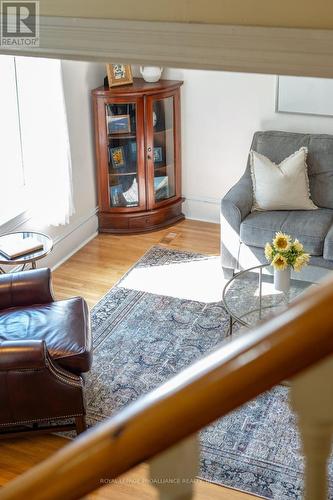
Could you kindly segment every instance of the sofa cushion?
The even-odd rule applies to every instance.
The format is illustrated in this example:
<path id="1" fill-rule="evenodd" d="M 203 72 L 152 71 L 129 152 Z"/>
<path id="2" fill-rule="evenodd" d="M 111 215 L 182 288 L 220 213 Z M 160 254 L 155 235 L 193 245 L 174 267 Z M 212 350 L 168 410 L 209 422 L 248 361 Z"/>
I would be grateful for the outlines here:
<path id="1" fill-rule="evenodd" d="M 310 210 L 317 209 L 310 198 L 306 159 L 307 153 L 307 148 L 303 147 L 286 158 L 278 165 L 265 156 L 251 150 L 250 155 L 251 171 L 253 187 L 253 195 L 254 201 L 252 211 L 259 210 Z"/>
<path id="2" fill-rule="evenodd" d="M 326 236 L 324 243 L 324 248 L 323 255 L 324 259 L 331 260 L 333 260 L 333 225 L 332 225 L 329 230 Z"/>
<path id="3" fill-rule="evenodd" d="M 280 131 L 267 131 L 263 132 L 256 132 L 254 136 L 251 148 L 278 164 L 285 158 L 302 147 L 307 147 L 308 151 L 307 162 L 311 196 L 314 203 L 318 206 L 333 209 L 333 136 L 325 134 L 304 134 Z"/>
<path id="4" fill-rule="evenodd" d="M 0 311 L 0 341 L 31 340 L 45 340 L 51 358 L 64 368 L 70 371 L 78 373 L 85 372 L 91 368 L 92 352 L 89 317 L 87 306 L 84 300 L 78 296 L 70 299 L 32 306 L 9 308 Z"/>
<path id="5" fill-rule="evenodd" d="M 323 255 L 324 244 L 325 238 L 333 222 L 333 210 L 325 209 L 310 211 L 277 211 L 253 212 L 245 218 L 241 225 L 240 234 L 240 238 L 242 242 L 248 245 L 263 248 L 266 242 L 270 242 L 277 231 L 281 231 L 291 235 L 294 238 L 298 238 L 303 244 L 306 251 L 313 255 Z"/>
<path id="6" fill-rule="evenodd" d="M 310 189 L 312 198 L 317 205 L 324 207 L 333 209 L 333 136 L 329 135 L 309 135 L 307 164 L 312 166 L 311 167 Z"/>

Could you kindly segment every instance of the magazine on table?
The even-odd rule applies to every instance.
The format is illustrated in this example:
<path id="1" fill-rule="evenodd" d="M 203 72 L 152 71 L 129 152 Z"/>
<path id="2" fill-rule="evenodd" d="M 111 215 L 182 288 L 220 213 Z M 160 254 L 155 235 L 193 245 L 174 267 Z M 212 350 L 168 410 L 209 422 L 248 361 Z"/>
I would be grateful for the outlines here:
<path id="1" fill-rule="evenodd" d="M 25 255 L 30 254 L 43 249 L 43 244 L 38 241 L 34 238 L 30 237 L 22 239 L 18 239 L 17 237 L 8 238 L 2 243 L 0 243 L 0 253 L 4 255 L 6 258 L 11 260 Z"/>

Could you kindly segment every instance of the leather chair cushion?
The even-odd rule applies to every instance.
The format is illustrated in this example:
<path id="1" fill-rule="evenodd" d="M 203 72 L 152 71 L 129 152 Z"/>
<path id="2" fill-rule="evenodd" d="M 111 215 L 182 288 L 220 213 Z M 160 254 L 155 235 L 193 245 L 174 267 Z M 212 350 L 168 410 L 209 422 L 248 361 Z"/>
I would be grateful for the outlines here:
<path id="1" fill-rule="evenodd" d="M 241 241 L 247 245 L 263 248 L 266 242 L 271 242 L 276 232 L 279 231 L 289 234 L 294 238 L 298 238 L 303 245 L 306 251 L 313 255 L 318 256 L 323 255 L 324 244 L 325 238 L 333 222 L 333 210 L 327 209 L 320 209 L 318 210 L 276 211 L 254 212 L 247 216 L 241 224 L 240 235 Z"/>
<path id="2" fill-rule="evenodd" d="M 77 373 L 85 372 L 90 369 L 92 358 L 91 338 L 88 308 L 84 300 L 78 296 L 70 299 L 37 305 L 4 309 L 0 311 L 0 341 L 27 340 L 45 340 L 47 348 L 52 359 L 65 369 Z"/>

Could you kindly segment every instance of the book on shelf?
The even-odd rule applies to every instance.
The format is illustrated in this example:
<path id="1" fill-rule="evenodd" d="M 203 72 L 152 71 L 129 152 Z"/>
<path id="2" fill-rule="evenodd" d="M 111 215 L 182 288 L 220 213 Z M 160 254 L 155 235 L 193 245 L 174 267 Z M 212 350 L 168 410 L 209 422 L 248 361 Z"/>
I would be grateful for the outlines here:
<path id="1" fill-rule="evenodd" d="M 112 206 L 116 207 L 123 206 L 138 206 L 138 186 L 136 178 L 132 179 L 134 180 L 123 179 L 125 185 L 119 184 L 110 186 L 110 199 Z"/>
<path id="2" fill-rule="evenodd" d="M 124 204 L 123 191 L 121 184 L 111 185 L 110 197 L 111 205 L 114 206 L 121 206 Z"/>
<path id="3" fill-rule="evenodd" d="M 135 177 L 131 185 L 123 194 L 128 206 L 134 206 L 138 204 L 138 186 L 136 178 Z"/>
<path id="4" fill-rule="evenodd" d="M 160 176 L 154 178 L 154 182 L 155 196 L 157 200 L 159 200 L 169 198 L 170 193 L 169 192 L 169 180 L 168 176 Z"/>
<path id="5" fill-rule="evenodd" d="M 157 191 L 163 188 L 168 186 L 168 176 L 160 176 L 154 178 L 154 186 L 156 191 Z"/>
<path id="6" fill-rule="evenodd" d="M 43 244 L 39 242 L 34 238 L 30 237 L 22 239 L 18 239 L 16 236 L 12 238 L 6 238 L 6 241 L 4 243 L 0 243 L 0 253 L 4 255 L 8 259 L 12 260 L 19 257 L 36 252 L 43 249 Z"/>
<path id="7" fill-rule="evenodd" d="M 123 146 L 119 146 L 117 147 L 109 147 L 109 162 L 112 166 L 115 169 L 123 167 L 125 167 L 126 163 L 125 158 L 125 151 Z"/>

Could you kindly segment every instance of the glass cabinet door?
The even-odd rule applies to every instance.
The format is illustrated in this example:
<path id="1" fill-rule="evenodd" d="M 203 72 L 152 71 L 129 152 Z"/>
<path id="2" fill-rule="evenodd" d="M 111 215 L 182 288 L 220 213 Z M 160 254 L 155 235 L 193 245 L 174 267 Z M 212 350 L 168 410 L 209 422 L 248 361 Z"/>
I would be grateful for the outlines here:
<path id="1" fill-rule="evenodd" d="M 137 119 L 136 118 L 137 112 L 136 103 L 113 103 L 105 105 L 107 137 L 108 171 L 109 197 L 109 204 L 110 208 L 124 208 L 139 207 L 140 203 L 139 188 L 138 165 Z"/>
<path id="2" fill-rule="evenodd" d="M 153 165 L 153 181 L 154 203 L 159 203 L 175 196 L 176 194 L 175 146 L 174 141 L 175 128 L 174 105 L 174 96 L 158 99 L 153 99 L 150 109 L 152 114 L 151 118 L 152 122 L 152 139 L 151 144 L 148 148 L 148 158 L 150 158 Z"/>

